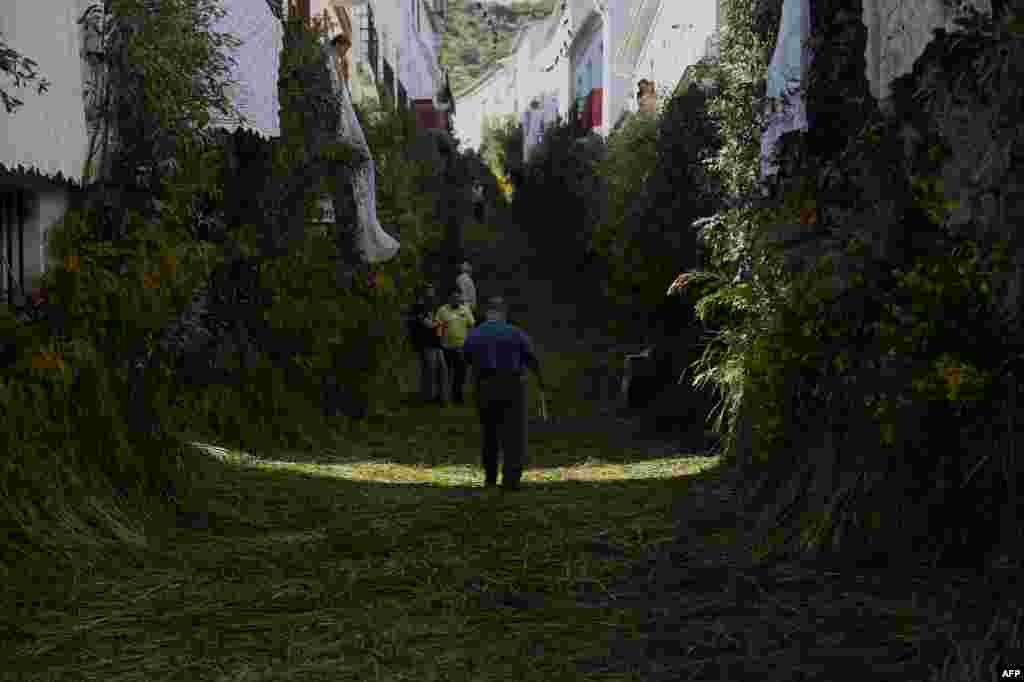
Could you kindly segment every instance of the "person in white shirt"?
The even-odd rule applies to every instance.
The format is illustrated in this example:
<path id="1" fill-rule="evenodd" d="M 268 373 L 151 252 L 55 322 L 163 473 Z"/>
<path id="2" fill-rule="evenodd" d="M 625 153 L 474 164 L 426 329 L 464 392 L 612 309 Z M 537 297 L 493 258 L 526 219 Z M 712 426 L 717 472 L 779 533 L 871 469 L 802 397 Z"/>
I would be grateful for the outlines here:
<path id="1" fill-rule="evenodd" d="M 461 264 L 460 268 L 461 272 L 456 279 L 456 284 L 459 290 L 462 293 L 463 303 L 469 307 L 475 318 L 478 318 L 477 299 L 476 288 L 471 276 L 472 270 L 472 265 L 467 261 Z"/>

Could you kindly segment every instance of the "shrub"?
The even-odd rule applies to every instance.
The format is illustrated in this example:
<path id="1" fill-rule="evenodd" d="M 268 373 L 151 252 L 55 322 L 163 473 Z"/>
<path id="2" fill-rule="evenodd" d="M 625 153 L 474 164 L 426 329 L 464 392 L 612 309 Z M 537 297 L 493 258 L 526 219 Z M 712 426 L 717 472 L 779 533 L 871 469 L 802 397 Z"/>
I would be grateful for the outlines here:
<path id="1" fill-rule="evenodd" d="M 633 318 L 638 310 L 651 311 L 662 305 L 666 284 L 682 265 L 688 269 L 696 267 L 696 234 L 690 225 L 695 220 L 719 209 L 720 193 L 718 181 L 706 171 L 705 165 L 720 146 L 713 123 L 706 109 L 706 95 L 694 86 L 673 95 L 657 118 L 645 115 L 627 117 L 609 139 L 607 157 L 597 166 L 609 194 L 607 212 L 589 247 L 607 263 L 609 293 L 612 299 L 624 304 L 624 311 Z"/>
<path id="2" fill-rule="evenodd" d="M 595 169 L 595 163 L 605 156 L 605 142 L 597 135 L 577 138 L 571 123 L 548 127 L 541 142 L 534 147 L 522 174 L 522 185 L 516 190 L 515 203 L 523 228 L 539 243 L 546 244 L 540 260 L 545 266 L 562 271 L 572 268 L 583 260 L 589 241 L 605 210 L 604 201 L 606 193 L 603 181 Z"/>

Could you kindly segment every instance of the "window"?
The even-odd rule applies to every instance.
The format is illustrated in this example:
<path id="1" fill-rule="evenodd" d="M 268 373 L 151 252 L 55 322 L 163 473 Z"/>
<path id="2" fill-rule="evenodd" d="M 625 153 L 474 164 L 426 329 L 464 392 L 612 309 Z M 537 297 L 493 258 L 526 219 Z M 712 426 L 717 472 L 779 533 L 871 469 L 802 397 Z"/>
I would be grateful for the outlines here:
<path id="1" fill-rule="evenodd" d="M 0 286 L 8 303 L 19 294 L 24 294 L 26 285 L 25 266 L 25 227 L 27 211 L 27 200 L 26 191 L 19 189 L 2 189 L 0 193 Z"/>

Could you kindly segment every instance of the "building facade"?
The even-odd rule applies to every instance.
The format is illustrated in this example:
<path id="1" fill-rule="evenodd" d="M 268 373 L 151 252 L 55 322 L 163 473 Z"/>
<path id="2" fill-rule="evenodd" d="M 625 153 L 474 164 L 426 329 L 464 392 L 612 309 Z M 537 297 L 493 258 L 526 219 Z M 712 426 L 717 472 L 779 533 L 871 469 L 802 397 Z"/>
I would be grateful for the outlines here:
<path id="1" fill-rule="evenodd" d="M 524 28 L 514 45 L 513 53 L 456 97 L 460 115 L 454 124 L 459 138 L 472 149 L 479 146 L 484 119 L 496 115 L 511 115 L 524 126 L 524 152 L 527 156 L 536 142 L 536 135 L 559 116 L 563 121 L 574 115 L 581 130 L 607 136 L 627 111 L 637 111 L 637 85 L 641 79 L 651 80 L 666 90 L 674 86 L 689 66 L 715 53 L 721 16 L 719 0 L 696 0 L 684 3 L 667 0 L 567 0 L 547 18 Z M 512 97 L 500 97 L 503 82 L 512 90 Z"/>
<path id="2" fill-rule="evenodd" d="M 444 0 L 306 0 L 311 16 L 327 16 L 333 20 L 336 7 L 343 6 L 349 17 L 353 39 L 347 57 L 348 81 L 355 104 L 371 102 L 390 108 L 415 111 L 420 126 L 426 128 L 447 128 L 450 109 L 445 107 L 442 96 L 446 83 L 438 58 L 446 18 Z M 331 26 L 329 32 L 341 30 L 336 26 Z"/>

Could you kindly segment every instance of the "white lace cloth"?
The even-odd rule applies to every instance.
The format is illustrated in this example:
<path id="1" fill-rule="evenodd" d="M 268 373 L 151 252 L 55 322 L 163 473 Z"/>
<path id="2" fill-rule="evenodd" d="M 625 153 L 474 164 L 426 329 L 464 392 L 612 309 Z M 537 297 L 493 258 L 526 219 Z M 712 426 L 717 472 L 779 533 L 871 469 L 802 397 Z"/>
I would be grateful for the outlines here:
<path id="1" fill-rule="evenodd" d="M 34 81 L 21 88 L 12 87 L 12 82 L 5 77 L 2 83 L 4 90 L 25 103 L 12 115 L 0 106 L 0 162 L 9 169 L 22 168 L 49 176 L 60 176 L 79 183 L 82 179 L 88 147 L 83 92 L 82 32 L 76 21 L 84 10 L 83 3 L 64 0 L 38 0 L 15 3 L 9 0 L 0 4 L 0 32 L 10 47 L 37 61 L 37 72 L 52 83 L 50 89 L 40 95 Z"/>
<path id="2" fill-rule="evenodd" d="M 374 264 L 389 260 L 397 254 L 400 246 L 399 242 L 382 229 L 376 215 L 375 166 L 371 153 L 352 104 L 351 95 L 347 83 L 341 79 L 333 66 L 334 47 L 329 44 L 324 46 L 325 56 L 334 91 L 339 97 L 341 108 L 340 138 L 361 152 L 367 160 L 353 172 L 353 187 L 357 210 L 357 218 L 359 227 L 357 240 L 359 248 L 367 262 Z"/>
<path id="3" fill-rule="evenodd" d="M 283 48 L 283 27 L 265 2 L 254 2 L 250 0 L 220 0 L 226 14 L 214 24 L 214 31 L 230 34 L 243 42 L 238 48 L 230 51 L 236 62 L 231 69 L 231 78 L 238 83 L 229 90 L 230 99 L 247 121 L 246 127 L 267 138 L 280 136 L 278 84 L 280 54 Z M 233 130 L 242 125 L 238 117 L 227 117 L 215 112 L 212 116 L 213 126 Z"/>
<path id="4" fill-rule="evenodd" d="M 784 133 L 808 127 L 806 108 L 802 91 L 803 80 L 810 62 L 811 54 L 805 43 L 810 33 L 810 19 L 809 0 L 784 0 L 778 38 L 768 71 L 766 94 L 768 98 L 767 127 L 761 135 L 761 173 L 763 178 L 773 174 L 778 170 L 771 158 L 777 141 Z M 789 95 L 789 101 L 783 101 L 784 95 Z"/>

